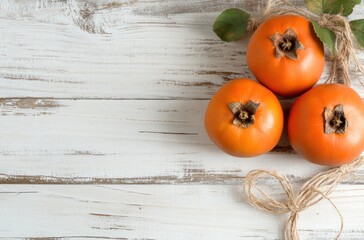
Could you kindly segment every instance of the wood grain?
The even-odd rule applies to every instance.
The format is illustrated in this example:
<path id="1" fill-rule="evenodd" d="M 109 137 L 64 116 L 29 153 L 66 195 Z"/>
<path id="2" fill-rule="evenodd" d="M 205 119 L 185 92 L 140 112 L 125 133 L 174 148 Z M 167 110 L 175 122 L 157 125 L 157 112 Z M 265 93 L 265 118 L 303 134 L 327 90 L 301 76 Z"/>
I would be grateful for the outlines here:
<path id="1" fill-rule="evenodd" d="M 272 168 L 291 175 L 296 182 L 302 181 L 322 168 L 309 164 L 293 153 L 284 134 L 280 143 L 270 154 L 252 159 L 238 159 L 227 156 L 217 149 L 206 136 L 203 124 L 203 115 L 208 100 L 222 84 L 236 77 L 253 77 L 246 66 L 244 50 L 249 39 L 236 43 L 222 43 L 211 30 L 211 23 L 221 10 L 230 7 L 240 7 L 255 12 L 264 6 L 251 1 L 155 1 L 53 1 L 39 0 L 35 2 L 3 0 L 0 4 L 0 33 L 3 37 L 0 52 L 0 111 L 0 129 L 1 183 L 160 183 L 211 183 L 240 184 L 247 171 L 256 168 Z M 361 169 L 349 182 L 359 184 L 363 182 L 363 173 Z M 353 18 L 360 16 L 364 9 L 362 4 L 354 10 Z M 355 89 L 364 97 L 363 87 L 354 84 Z M 363 62 L 364 54 L 358 52 L 358 56 Z M 287 161 L 292 162 L 292 167 L 287 167 Z M 321 81 L 328 75 L 326 69 Z M 282 101 L 286 108 L 288 102 Z"/>
<path id="2" fill-rule="evenodd" d="M 253 77 L 245 62 L 245 49 L 249 38 L 237 43 L 225 43 L 218 39 L 212 31 L 211 26 L 218 13 L 227 7 L 241 7 L 256 13 L 262 7 L 254 1 L 180 1 L 176 0 L 140 1 L 131 0 L 113 1 L 53 1 L 39 0 L 35 2 L 23 0 L 18 1 L 4 0 L 0 2 L 0 31 L 1 39 L 0 62 L 0 97 L 98 98 L 135 99 L 209 99 L 218 88 L 228 80 L 239 77 Z M 356 7 L 353 18 L 362 16 L 364 9 L 362 4 Z M 363 96 L 363 89 L 356 80 L 354 85 Z M 364 54 L 358 52 L 359 60 L 364 64 Z M 327 68 L 322 78 L 327 78 Z"/>
<path id="3" fill-rule="evenodd" d="M 153 183 L 157 184 L 168 183 L 241 184 L 247 171 L 256 168 L 271 168 L 290 174 L 293 181 L 300 182 L 323 168 L 307 162 L 290 150 L 285 133 L 280 143 L 271 153 L 259 157 L 248 159 L 235 158 L 224 154 L 211 143 L 204 129 L 203 121 L 204 113 L 208 100 L 171 100 L 167 101 L 151 100 L 100 100 L 96 101 L 82 100 L 28 99 L 3 99 L 0 103 L 0 131 L 0 156 L 1 160 L 0 183 L 58 184 L 123 183 Z M 359 184 L 364 183 L 364 172 L 360 170 L 347 182 Z M 289 101 L 282 104 L 289 106 Z"/>
<path id="4" fill-rule="evenodd" d="M 211 30 L 212 22 L 223 9 L 234 7 L 244 8 L 257 17 L 264 4 L 251 0 L 232 0 L 228 1 L 210 0 L 118 0 L 114 1 L 102 0 L 0 0 L 0 185 L 0 239 L 34 239 L 38 240 L 85 239 L 283 239 L 282 230 L 286 216 L 275 216 L 254 209 L 244 201 L 241 186 L 248 171 L 255 169 L 271 169 L 286 174 L 296 189 L 308 178 L 326 168 L 306 162 L 289 147 L 286 134 L 272 152 L 256 158 L 242 159 L 227 156 L 213 145 L 204 131 L 203 116 L 208 101 L 218 88 L 231 79 L 242 77 L 254 78 L 246 65 L 245 49 L 250 37 L 236 43 L 222 43 Z M 344 180 L 331 197 L 343 215 L 345 222 L 342 240 L 364 239 L 363 217 L 364 185 L 364 168 L 359 169 Z M 331 205 L 324 201 L 303 213 L 298 222 L 302 239 L 332 240 L 339 229 L 339 219 Z M 281 189 L 272 179 L 266 178 L 261 181 L 276 198 L 282 197 Z M 363 18 L 364 3 L 355 8 L 352 19 Z M 364 99 L 364 89 L 356 78 L 353 86 Z M 322 76 L 321 83 L 328 76 L 329 61 Z M 281 100 L 286 112 L 292 101 Z M 364 64 L 364 53 L 357 52 L 360 61 Z"/>
<path id="5" fill-rule="evenodd" d="M 0 232 L 2 239 L 20 238 L 37 239 L 171 239 L 282 239 L 282 223 L 287 216 L 268 214 L 251 207 L 244 201 L 241 186 L 228 185 L 160 186 L 129 185 L 97 186 L 47 186 L 1 185 L 0 190 L 0 209 L 2 218 L 7 220 L 0 223 Z M 362 221 L 364 209 L 364 205 L 359 203 L 364 202 L 364 186 L 345 185 L 339 187 L 337 191 L 332 195 L 332 199 L 343 214 L 345 222 L 342 238 L 346 240 L 362 239 L 364 232 Z M 303 212 L 299 221 L 300 236 L 304 239 L 315 239 L 324 240 L 333 239 L 339 228 L 339 218 L 331 205 L 324 201 Z M 282 197 L 281 189 L 271 188 L 272 193 L 278 198 Z"/>

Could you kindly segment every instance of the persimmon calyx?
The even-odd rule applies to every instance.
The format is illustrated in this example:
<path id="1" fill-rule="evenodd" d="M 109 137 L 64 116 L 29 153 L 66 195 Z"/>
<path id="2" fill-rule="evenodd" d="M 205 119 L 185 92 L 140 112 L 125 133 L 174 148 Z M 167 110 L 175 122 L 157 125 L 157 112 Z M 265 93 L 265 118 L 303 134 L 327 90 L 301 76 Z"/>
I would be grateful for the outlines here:
<path id="1" fill-rule="evenodd" d="M 344 134 L 348 126 L 348 122 L 346 118 L 345 119 L 345 114 L 343 109 L 343 105 L 340 104 L 336 106 L 335 105 L 334 109 L 330 109 L 325 107 L 324 112 L 324 118 L 325 126 L 324 128 L 325 134 L 336 133 L 340 134 Z"/>
<path id="2" fill-rule="evenodd" d="M 300 42 L 296 33 L 293 29 L 289 28 L 290 29 L 287 29 L 283 35 L 279 33 L 274 34 L 276 35 L 271 36 L 271 39 L 275 48 L 275 56 L 278 58 L 285 56 L 290 59 L 294 60 L 298 60 L 297 50 L 302 50 L 305 48 L 304 47 L 301 42 Z"/>
<path id="3" fill-rule="evenodd" d="M 250 100 L 245 104 L 243 104 L 239 102 L 233 102 L 228 105 L 229 109 L 230 109 L 234 116 L 233 122 L 232 123 L 238 127 L 247 128 L 253 124 L 254 124 L 255 118 L 254 114 L 255 114 L 260 104 L 255 102 L 251 100 Z"/>

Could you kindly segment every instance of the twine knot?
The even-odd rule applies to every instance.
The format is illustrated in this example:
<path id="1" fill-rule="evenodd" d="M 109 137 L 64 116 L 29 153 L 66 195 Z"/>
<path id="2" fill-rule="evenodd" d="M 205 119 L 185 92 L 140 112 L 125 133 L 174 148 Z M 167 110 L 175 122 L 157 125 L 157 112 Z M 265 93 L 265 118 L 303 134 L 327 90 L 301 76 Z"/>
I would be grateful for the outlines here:
<path id="1" fill-rule="evenodd" d="M 335 40 L 334 52 L 332 52 L 332 57 L 333 63 L 331 69 L 330 74 L 326 82 L 331 83 L 335 82 L 342 83 L 345 85 L 350 86 L 350 73 L 349 69 L 350 61 L 352 62 L 357 72 L 362 74 L 364 73 L 364 69 L 360 62 L 356 56 L 355 51 L 355 45 L 356 41 L 351 29 L 348 18 L 343 16 L 339 14 L 331 15 L 333 14 L 323 14 L 317 21 L 320 26 L 328 29 L 334 33 L 336 37 Z"/>
<path id="2" fill-rule="evenodd" d="M 287 202 L 287 206 L 290 212 L 293 213 L 299 213 L 301 210 L 300 206 L 298 206 L 295 200 L 296 199 L 288 199 Z"/>
<path id="3" fill-rule="evenodd" d="M 244 192 L 248 203 L 259 209 L 270 212 L 279 214 L 284 213 L 290 213 L 290 216 L 287 221 L 285 227 L 285 240 L 299 240 L 297 224 L 299 213 L 304 210 L 324 199 L 330 202 L 340 217 L 341 221 L 341 226 L 338 234 L 335 239 L 338 239 L 342 232 L 343 226 L 343 219 L 341 214 L 336 206 L 328 196 L 347 174 L 353 171 L 364 163 L 364 157 L 359 157 L 351 163 L 322 172 L 318 174 L 303 184 L 298 194 L 295 197 L 293 190 L 292 185 L 288 178 L 275 171 L 259 170 L 253 170 L 246 175 L 244 187 Z M 264 177 L 264 176 L 274 178 L 279 182 L 286 196 L 286 200 L 280 201 L 272 197 L 257 184 L 259 178 Z"/>

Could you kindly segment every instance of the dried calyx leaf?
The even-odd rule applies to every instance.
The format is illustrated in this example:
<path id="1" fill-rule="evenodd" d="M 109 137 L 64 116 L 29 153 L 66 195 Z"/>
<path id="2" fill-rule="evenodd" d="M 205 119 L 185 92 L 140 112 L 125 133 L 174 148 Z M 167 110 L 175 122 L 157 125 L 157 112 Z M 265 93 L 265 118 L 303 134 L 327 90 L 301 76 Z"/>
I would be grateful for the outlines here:
<path id="1" fill-rule="evenodd" d="M 290 28 L 286 30 L 286 31 L 283 35 L 279 33 L 277 33 L 271 37 L 271 41 L 272 40 L 275 47 L 275 54 L 277 58 L 281 58 L 281 57 L 285 56 L 290 59 L 294 60 L 298 60 L 297 50 L 302 50 L 305 48 L 299 40 L 296 33 L 293 29 Z"/>
<path id="2" fill-rule="evenodd" d="M 245 104 L 243 104 L 239 102 L 233 102 L 228 105 L 229 108 L 234 115 L 233 124 L 239 127 L 246 128 L 247 128 L 253 124 L 254 124 L 255 118 L 254 114 L 255 114 L 260 104 L 255 102 L 251 100 L 250 100 Z"/>
<path id="3" fill-rule="evenodd" d="M 324 123 L 325 121 L 324 128 L 325 134 L 336 133 L 340 134 L 344 134 L 348 126 L 348 122 L 346 118 L 345 119 L 345 114 L 343 109 L 343 105 L 339 104 L 341 105 L 337 105 L 334 109 L 325 108 L 324 111 Z"/>

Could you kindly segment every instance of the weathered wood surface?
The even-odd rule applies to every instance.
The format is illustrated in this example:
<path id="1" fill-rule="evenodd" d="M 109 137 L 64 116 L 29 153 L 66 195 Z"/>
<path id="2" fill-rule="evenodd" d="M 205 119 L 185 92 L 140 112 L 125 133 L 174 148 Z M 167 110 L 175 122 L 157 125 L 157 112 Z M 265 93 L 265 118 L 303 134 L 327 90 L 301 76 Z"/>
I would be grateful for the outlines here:
<path id="1" fill-rule="evenodd" d="M 219 12 L 228 7 L 241 7 L 253 12 L 259 11 L 263 5 L 252 0 L 246 1 L 234 0 L 230 1 L 128 0 L 111 1 L 101 0 L 0 0 L 0 183 L 9 185 L 0 185 L 0 238 L 5 239 L 254 239 L 282 239 L 282 221 L 286 218 L 263 213 L 248 206 L 242 198 L 241 187 L 247 172 L 254 169 L 273 169 L 285 174 L 297 186 L 314 174 L 326 168 L 306 162 L 291 150 L 284 134 L 280 143 L 272 152 L 257 158 L 241 159 L 228 156 L 217 149 L 208 138 L 204 130 L 203 117 L 208 100 L 217 89 L 229 80 L 239 77 L 253 77 L 246 66 L 245 49 L 248 39 L 237 43 L 222 43 L 211 30 L 211 24 Z M 346 222 L 342 239 L 364 239 L 363 217 L 364 183 L 364 168 L 346 177 L 332 197 L 341 211 Z M 299 223 L 303 239 L 333 239 L 339 227 L 338 217 L 329 203 L 323 202 L 304 213 Z M 352 19 L 364 17 L 363 3 L 356 7 Z M 364 99 L 364 88 L 355 81 L 354 87 Z M 87 186 L 49 184 L 108 184 Z M 364 53 L 357 52 L 358 59 L 364 64 Z M 328 76 L 329 62 L 320 82 Z M 286 110 L 291 101 L 281 100 Z M 272 181 L 266 178 L 263 182 L 271 187 Z M 279 188 L 275 184 L 272 189 L 277 196 Z"/>
<path id="2" fill-rule="evenodd" d="M 270 167 L 292 175 L 299 179 L 305 178 L 317 172 L 321 168 L 303 161 L 296 155 L 269 154 L 255 159 L 238 159 L 222 154 L 211 143 L 204 132 L 203 115 L 208 100 L 219 87 L 230 79 L 238 77 L 253 77 L 246 66 L 244 51 L 247 41 L 227 44 L 219 40 L 211 30 L 211 23 L 220 10 L 230 7 L 243 7 L 251 11 L 262 9 L 259 4 L 246 1 L 233 1 L 226 3 L 219 1 L 56 1 L 40 1 L 32 2 L 23 1 L 0 1 L 0 20 L 1 45 L 0 70 L 1 122 L 0 155 L 1 159 L 0 182 L 5 183 L 233 183 L 240 183 L 247 170 L 259 167 Z M 284 135 L 280 144 L 272 151 L 278 153 L 292 152 Z M 353 18 L 361 16 L 364 9 L 362 5 L 356 7 Z M 355 87 L 364 97 L 364 90 L 356 82 Z M 355 181 L 362 182 L 362 171 Z M 358 53 L 360 60 L 364 61 L 364 54 Z M 287 169 L 287 159 L 293 164 Z M 326 70 L 323 79 L 328 75 Z"/>
<path id="3" fill-rule="evenodd" d="M 271 153 L 255 158 L 241 159 L 225 155 L 211 143 L 204 129 L 203 122 L 204 110 L 209 101 L 179 100 L 170 100 L 166 101 L 154 100 L 143 101 L 135 100 L 116 101 L 112 100 L 99 100 L 95 101 L 83 100 L 12 99 L 0 101 L 0 122 L 1 130 L 0 145 L 1 167 L 0 182 L 5 183 L 168 183 L 241 184 L 244 177 L 249 170 L 260 168 L 275 169 L 290 175 L 297 182 L 324 168 L 307 162 L 290 150 L 286 139 Z M 355 178 L 349 178 L 348 182 L 359 184 L 364 182 L 364 171 L 360 170 L 355 173 Z"/>
<path id="4" fill-rule="evenodd" d="M 177 239 L 244 239 L 249 240 L 268 239 L 282 239 L 283 222 L 287 216 L 265 213 L 248 206 L 242 197 L 242 191 L 240 186 L 230 185 L 204 185 L 200 186 L 190 185 L 151 185 L 147 186 L 143 185 L 64 186 L 34 185 L 1 185 L 0 190 L 0 207 L 1 215 L 0 234 L 3 239 L 21 238 L 42 239 Z M 345 223 L 341 240 L 360 240 L 364 237 L 363 213 L 364 189 L 363 185 L 347 185 L 339 187 L 331 198 L 342 212 Z M 322 202 L 302 213 L 299 222 L 300 236 L 304 239 L 333 239 L 337 233 L 340 225 L 340 218 L 328 202 Z M 276 197 L 280 196 L 281 190 L 273 188 Z"/>
<path id="5" fill-rule="evenodd" d="M 225 43 L 218 39 L 210 28 L 219 11 L 229 7 L 243 7 L 252 11 L 260 9 L 255 1 L 206 1 L 181 1 L 177 0 L 141 1 L 130 0 L 116 1 L 50 1 L 46 0 L 28 1 L 2 0 L 0 4 L 0 32 L 1 40 L 0 63 L 0 97 L 98 98 L 126 99 L 208 99 L 225 81 L 238 77 L 252 77 L 245 62 L 245 49 L 248 39 L 238 43 Z M 364 15 L 364 7 L 358 6 L 352 18 L 358 18 Z M 364 54 L 359 54 L 360 61 L 364 63 Z M 322 78 L 327 76 L 326 70 Z"/>

